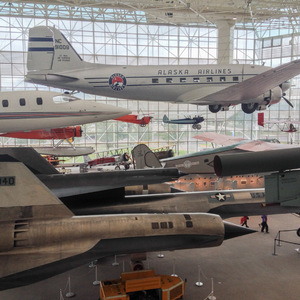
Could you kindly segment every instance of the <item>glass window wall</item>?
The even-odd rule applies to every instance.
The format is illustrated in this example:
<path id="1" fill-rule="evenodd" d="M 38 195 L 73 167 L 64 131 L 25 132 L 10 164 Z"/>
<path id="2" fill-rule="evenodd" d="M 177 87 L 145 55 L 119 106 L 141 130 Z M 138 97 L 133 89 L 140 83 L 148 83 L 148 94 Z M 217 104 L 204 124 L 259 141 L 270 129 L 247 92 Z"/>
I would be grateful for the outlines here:
<path id="1" fill-rule="evenodd" d="M 28 31 L 31 27 L 41 25 L 54 26 L 62 31 L 85 61 L 96 63 L 123 65 L 150 65 L 217 64 L 218 31 L 216 27 L 148 25 L 142 12 L 131 13 L 111 11 L 101 14 L 92 9 L 82 8 L 74 12 L 69 8 L 63 6 L 55 7 L 50 11 L 49 6 L 35 5 L 35 9 L 30 5 L 22 4 L 23 13 L 21 17 L 13 2 L 9 8 L 7 3 L 2 3 L 0 13 L 0 85 L 2 91 L 37 89 L 35 85 L 24 82 L 26 68 Z M 126 147 L 132 148 L 138 143 L 146 143 L 152 148 L 171 146 L 177 154 L 194 152 L 210 146 L 193 138 L 199 131 L 195 130 L 189 125 L 162 124 L 162 118 L 165 113 L 170 119 L 199 115 L 205 118 L 201 131 L 212 131 L 251 139 L 269 137 L 276 138 L 283 142 L 291 142 L 291 136 L 278 128 L 262 128 L 257 125 L 257 112 L 250 115 L 244 114 L 239 106 L 230 108 L 228 112 L 210 113 L 206 106 L 201 106 L 113 99 L 79 93 L 78 97 L 100 101 L 131 109 L 134 114 L 154 116 L 151 122 L 147 127 L 115 121 L 84 125 L 84 133 L 82 138 L 76 138 L 75 145 L 93 146 L 96 151 Z M 261 27 L 253 28 L 237 23 L 234 33 L 234 63 L 245 64 L 263 64 L 274 67 L 300 57 L 299 34 L 287 30 Z M 286 118 L 299 119 L 300 77 L 292 79 L 292 87 L 285 96 L 295 105 L 293 109 L 284 101 L 272 106 L 265 111 L 265 120 L 276 120 Z M 1 137 L 0 141 L 3 146 L 20 145 L 44 146 L 52 141 L 21 140 Z M 297 131 L 292 138 L 294 143 L 299 143 L 299 135 Z M 41 90 L 48 90 L 47 86 L 37 86 Z"/>

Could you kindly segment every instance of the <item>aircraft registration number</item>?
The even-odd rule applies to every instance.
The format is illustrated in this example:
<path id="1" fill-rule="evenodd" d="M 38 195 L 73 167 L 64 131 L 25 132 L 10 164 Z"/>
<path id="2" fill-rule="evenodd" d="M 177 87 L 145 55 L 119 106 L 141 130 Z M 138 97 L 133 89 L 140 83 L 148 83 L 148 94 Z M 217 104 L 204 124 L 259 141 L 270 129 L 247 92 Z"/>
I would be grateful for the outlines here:
<path id="1" fill-rule="evenodd" d="M 3 176 L 5 177 L 0 177 L 0 186 L 14 186 L 15 184 L 15 176 Z"/>

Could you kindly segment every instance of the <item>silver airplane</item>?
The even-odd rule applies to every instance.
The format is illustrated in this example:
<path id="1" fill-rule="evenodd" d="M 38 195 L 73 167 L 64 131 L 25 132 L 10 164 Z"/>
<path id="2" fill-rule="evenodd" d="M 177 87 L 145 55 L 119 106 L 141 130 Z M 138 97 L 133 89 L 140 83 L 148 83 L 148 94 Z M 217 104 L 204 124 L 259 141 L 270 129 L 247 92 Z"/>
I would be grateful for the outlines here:
<path id="1" fill-rule="evenodd" d="M 70 90 L 78 90 L 86 93 L 110 97 L 137 100 L 158 101 L 202 105 L 208 105 L 211 112 L 216 113 L 221 110 L 227 111 L 230 106 L 240 104 L 243 111 L 249 114 L 257 110 L 263 110 L 267 107 L 278 102 L 283 99 L 291 106 L 289 100 L 285 98 L 285 93 L 290 87 L 289 80 L 300 73 L 299 59 L 274 68 L 258 65 L 233 64 L 225 65 L 180 65 L 176 66 L 170 65 L 136 66 L 124 65 L 120 66 L 91 63 L 83 61 L 63 34 L 54 27 L 39 26 L 30 29 L 28 50 L 27 67 L 28 71 L 25 80 L 31 82 L 48 86 Z"/>
<path id="2" fill-rule="evenodd" d="M 128 109 L 122 108 L 100 103 L 95 101 L 82 100 L 69 94 L 63 94 L 55 92 L 43 91 L 13 91 L 9 92 L 0 92 L 0 132 L 3 133 L 44 129 L 49 129 L 98 122 L 117 118 L 132 113 Z"/>
<path id="3" fill-rule="evenodd" d="M 215 174 L 214 166 L 213 162 L 216 155 L 229 154 L 234 154 L 244 152 L 255 152 L 273 150 L 288 149 L 299 148 L 299 145 L 281 144 L 276 140 L 248 140 L 241 138 L 234 137 L 213 132 L 204 132 L 193 137 L 202 141 L 218 144 L 223 146 L 215 148 L 203 150 L 189 154 L 181 155 L 158 160 L 155 154 L 154 155 L 147 145 L 141 144 L 137 145 L 132 151 L 132 155 L 135 161 L 136 168 L 140 169 L 152 167 L 177 168 L 181 171 L 188 174 L 207 174 L 211 175 Z"/>
<path id="4" fill-rule="evenodd" d="M 223 221 L 217 214 L 197 213 L 143 214 L 105 215 L 95 215 L 75 216 L 23 163 L 16 161 L 7 161 L 7 157 L 0 160 L 0 192 L 1 196 L 0 211 L 1 238 L 0 245 L 0 290 L 22 286 L 42 280 L 102 257 L 121 254 L 196 248 L 220 246 L 225 239 L 255 232 L 252 230 Z"/>

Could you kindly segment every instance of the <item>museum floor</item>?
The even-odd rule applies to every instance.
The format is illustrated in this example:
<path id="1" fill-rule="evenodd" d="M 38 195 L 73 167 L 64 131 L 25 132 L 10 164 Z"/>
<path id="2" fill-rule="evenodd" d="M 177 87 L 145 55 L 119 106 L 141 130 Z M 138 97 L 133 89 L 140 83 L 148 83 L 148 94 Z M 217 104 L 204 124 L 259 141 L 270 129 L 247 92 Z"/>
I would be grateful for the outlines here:
<path id="1" fill-rule="evenodd" d="M 284 299 L 295 300 L 299 299 L 300 291 L 299 279 L 300 275 L 300 253 L 294 250 L 300 245 L 282 243 L 280 247 L 276 247 L 277 256 L 273 256 L 274 248 L 274 239 L 278 230 L 297 229 L 300 225 L 300 219 L 297 215 L 288 214 L 284 215 L 270 215 L 268 223 L 270 230 L 269 234 L 259 232 L 242 237 L 226 241 L 219 247 L 213 248 L 168 252 L 162 252 L 165 258 L 158 258 L 158 253 L 149 253 L 145 266 L 155 270 L 157 274 L 170 274 L 175 273 L 188 280 L 184 300 L 205 300 L 212 290 L 212 280 L 214 287 L 214 297 L 221 300 L 275 300 Z M 87 300 L 99 298 L 98 286 L 94 286 L 96 268 L 85 265 L 50 279 L 25 287 L 0 292 L 0 300 L 55 300 L 68 299 L 65 294 L 69 292 L 67 284 L 69 275 L 71 283 L 71 292 L 75 293 L 74 299 Z M 109 279 L 118 278 L 123 269 L 130 271 L 128 256 L 116 257 L 119 266 L 111 266 L 115 259 L 114 257 L 107 258 L 98 262 L 97 269 L 97 279 Z M 300 239 L 295 232 L 281 233 L 281 239 L 293 242 L 300 243 Z M 248 222 L 248 226 L 259 231 L 260 216 L 251 216 Z M 239 218 L 232 218 L 227 220 L 239 224 Z M 204 283 L 203 287 L 198 287 L 194 284 L 199 281 Z"/>

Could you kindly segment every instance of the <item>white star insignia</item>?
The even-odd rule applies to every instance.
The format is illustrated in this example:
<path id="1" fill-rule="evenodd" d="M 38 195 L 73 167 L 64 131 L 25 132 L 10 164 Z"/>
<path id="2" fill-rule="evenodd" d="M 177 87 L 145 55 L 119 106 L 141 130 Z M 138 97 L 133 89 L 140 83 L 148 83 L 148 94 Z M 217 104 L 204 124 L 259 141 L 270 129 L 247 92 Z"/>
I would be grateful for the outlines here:
<path id="1" fill-rule="evenodd" d="M 218 192 L 220 193 L 215 194 L 215 196 L 220 202 L 221 200 L 221 202 L 226 200 L 226 198 L 225 194 Z"/>

